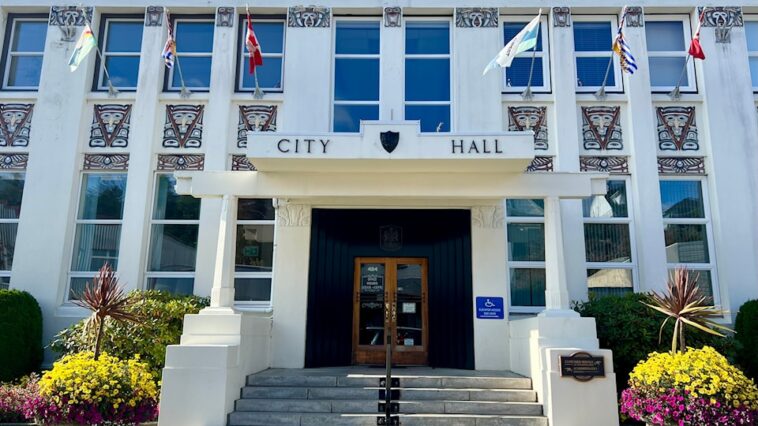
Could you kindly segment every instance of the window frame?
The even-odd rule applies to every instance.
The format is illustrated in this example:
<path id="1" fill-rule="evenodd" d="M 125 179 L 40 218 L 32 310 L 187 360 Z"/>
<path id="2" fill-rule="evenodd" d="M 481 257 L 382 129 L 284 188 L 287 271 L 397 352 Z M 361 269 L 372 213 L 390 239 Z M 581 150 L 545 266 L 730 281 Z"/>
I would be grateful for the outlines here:
<path id="1" fill-rule="evenodd" d="M 23 206 L 23 200 L 24 192 L 26 185 L 26 177 L 27 175 L 26 170 L 2 170 L 0 174 L 7 174 L 11 175 L 16 174 L 23 175 L 24 184 L 24 188 L 22 190 L 21 206 Z M 18 226 L 20 223 L 20 211 L 18 218 L 0 218 L 0 224 L 17 224 L 17 232 L 18 230 Z M 8 286 L 10 286 L 10 282 L 12 274 L 12 269 L 8 270 L 0 269 L 0 280 L 4 278 L 8 278 Z M 4 288 L 5 284 L 0 282 L 0 289 Z M 15 241 L 14 243 L 14 261 L 15 259 Z M 16 239 L 17 241 L 17 234 Z"/>
<path id="2" fill-rule="evenodd" d="M 607 53 L 613 58 L 612 63 L 613 63 L 611 72 L 614 77 L 615 85 L 606 85 L 605 89 L 606 93 L 624 93 L 624 89 L 623 78 L 618 55 L 615 54 L 612 49 L 612 42 L 617 33 L 619 24 L 619 17 L 616 15 L 601 15 L 572 15 L 571 19 L 574 24 L 585 22 L 606 22 L 610 23 L 611 29 L 610 39 L 611 47 L 608 51 L 576 51 L 575 45 L 576 41 L 572 47 L 573 54 L 575 93 L 593 93 L 599 90 L 602 86 L 579 86 L 578 75 L 578 58 L 601 58 L 608 59 Z M 572 36 L 575 36 L 575 31 L 572 27 Z"/>
<path id="3" fill-rule="evenodd" d="M 650 70 L 650 58 L 673 57 L 684 57 L 687 61 L 688 51 L 692 37 L 692 24 L 689 15 L 683 14 L 645 14 L 644 17 L 645 22 L 655 22 L 678 21 L 682 22 L 684 50 L 680 52 L 674 51 L 650 51 L 647 45 L 647 36 L 645 49 L 648 57 L 647 64 L 648 70 Z M 687 69 L 686 73 L 689 84 L 680 86 L 680 93 L 697 93 L 698 91 L 695 65 L 694 64 L 695 60 L 689 60 L 687 63 Z M 654 86 L 651 80 L 651 93 L 662 93 L 667 94 L 673 90 L 676 86 Z"/>
<path id="4" fill-rule="evenodd" d="M 751 78 L 751 85 L 753 93 L 758 93 L 758 86 L 752 86 L 753 76 L 750 67 L 750 59 L 754 58 L 758 61 L 758 50 L 751 50 L 747 46 L 748 58 L 748 72 Z M 745 24 L 745 35 L 747 40 L 748 35 L 747 30 L 747 23 L 750 22 L 756 24 L 756 37 L 758 37 L 758 14 L 744 14 L 743 17 Z M 758 80 L 758 74 L 754 79 Z"/>
<path id="5" fill-rule="evenodd" d="M 509 216 L 507 206 L 507 198 L 503 203 L 505 221 L 504 225 L 505 243 L 505 249 L 506 275 L 505 279 L 508 291 L 508 305 L 509 313 L 526 314 L 535 314 L 545 310 L 546 306 L 525 306 L 513 305 L 513 299 L 511 296 L 511 271 L 514 269 L 539 269 L 546 270 L 546 261 L 516 261 L 510 260 L 510 253 L 508 241 L 508 225 L 513 223 L 526 224 L 542 224 L 544 229 L 545 224 L 544 209 L 543 216 Z M 543 230 L 543 246 L 545 243 L 545 235 Z M 529 200 L 533 198 L 521 198 L 527 200 Z M 519 198 L 508 198 L 511 199 L 521 199 Z"/>
<path id="6" fill-rule="evenodd" d="M 45 13 L 19 14 L 8 13 L 5 25 L 5 32 L 3 40 L 2 58 L 0 58 L 0 70 L 2 73 L 2 78 L 0 81 L 0 90 L 5 91 L 20 91 L 24 92 L 33 91 L 38 91 L 39 87 L 39 81 L 37 86 L 8 86 L 8 80 L 10 72 L 11 56 L 17 54 L 11 51 L 12 39 L 16 22 L 21 21 L 39 21 L 48 24 L 49 19 L 49 15 Z M 44 56 L 45 50 L 37 54 L 18 55 L 21 56 L 42 56 L 44 64 Z M 40 78 L 41 76 L 41 67 L 40 69 Z"/>
<path id="7" fill-rule="evenodd" d="M 211 14 L 183 14 L 179 15 L 171 15 L 170 25 L 173 27 L 175 41 L 178 36 L 178 23 L 185 22 L 205 22 L 210 23 L 213 30 L 214 38 L 215 43 L 215 33 L 216 29 L 215 20 L 215 16 Z M 180 63 L 182 57 L 208 57 L 211 61 L 211 66 L 209 70 L 209 87 L 195 87 L 187 86 L 187 89 L 197 93 L 205 93 L 210 91 L 210 83 L 212 79 L 213 49 L 212 45 L 212 50 L 207 53 L 200 53 L 196 52 L 186 53 L 181 53 L 177 48 L 177 59 Z M 163 92 L 168 93 L 177 93 L 181 91 L 181 86 L 176 87 L 172 86 L 173 78 L 178 66 L 182 65 L 176 65 L 170 69 L 164 66 L 164 79 Z M 163 43 L 166 43 L 164 38 Z"/>
<path id="8" fill-rule="evenodd" d="M 264 278 L 271 280 L 271 293 L 268 301 L 234 301 L 235 306 L 245 309 L 258 310 L 270 310 L 273 306 L 273 290 L 274 282 L 273 278 L 274 270 L 274 265 L 276 257 L 276 238 L 277 234 L 276 219 L 276 209 L 274 206 L 274 217 L 269 220 L 244 220 L 236 219 L 235 230 L 241 225 L 258 225 L 271 226 L 273 231 L 272 267 L 270 272 L 240 272 L 236 271 L 236 263 L 233 278 L 236 292 L 236 280 L 239 278 Z M 273 199 L 269 199 L 275 207 L 276 205 Z M 235 237 L 235 257 L 236 255 L 236 244 L 237 242 Z M 238 200 L 238 207 L 239 202 L 242 198 Z"/>
<path id="9" fill-rule="evenodd" d="M 247 71 L 247 62 L 249 55 L 245 47 L 245 39 L 247 27 L 246 14 L 238 14 L 239 24 L 239 37 L 237 45 L 235 81 L 235 93 L 251 93 L 255 91 L 255 88 L 244 88 L 242 85 L 244 80 L 244 76 Z M 267 93 L 284 93 L 284 82 L 286 54 L 287 24 L 285 15 L 273 14 L 275 15 L 257 15 L 251 19 L 254 30 L 256 22 L 266 23 L 279 22 L 283 25 L 282 53 L 267 53 L 263 48 L 261 53 L 264 61 L 264 67 L 266 58 L 281 58 L 282 62 L 280 73 L 282 83 L 280 88 L 274 88 L 260 87 Z"/>
<path id="10" fill-rule="evenodd" d="M 104 56 L 102 61 L 100 55 L 96 55 L 95 70 L 95 74 L 92 84 L 92 92 L 107 92 L 109 88 L 105 77 L 104 66 L 105 60 L 109 56 L 124 56 L 122 57 L 137 56 L 140 60 L 140 64 L 142 59 L 142 52 L 141 47 L 139 52 L 116 52 L 110 53 L 106 51 L 109 24 L 111 21 L 144 23 L 144 15 L 140 14 L 103 14 L 101 17 L 98 32 L 98 47 Z M 114 85 L 115 88 L 122 92 L 136 92 L 138 86 L 132 87 L 123 87 Z M 137 71 L 137 80 L 139 84 L 139 65 Z M 144 39 L 144 24 L 142 30 Z"/>
<path id="11" fill-rule="evenodd" d="M 547 15 L 540 16 L 540 24 L 539 37 L 541 38 L 542 50 L 535 53 L 535 58 L 541 58 L 542 62 L 543 86 L 538 86 L 532 85 L 531 88 L 533 93 L 552 93 L 550 58 L 550 34 Z M 505 28 L 505 23 L 521 23 L 528 24 L 533 19 L 532 15 L 501 15 L 500 34 L 505 44 L 509 40 L 504 40 Z M 507 67 L 501 70 L 502 76 L 501 81 L 502 87 L 501 92 L 505 94 L 522 93 L 526 88 L 526 86 L 507 86 Z M 526 58 L 531 59 L 532 51 L 520 52 L 515 58 Z"/>

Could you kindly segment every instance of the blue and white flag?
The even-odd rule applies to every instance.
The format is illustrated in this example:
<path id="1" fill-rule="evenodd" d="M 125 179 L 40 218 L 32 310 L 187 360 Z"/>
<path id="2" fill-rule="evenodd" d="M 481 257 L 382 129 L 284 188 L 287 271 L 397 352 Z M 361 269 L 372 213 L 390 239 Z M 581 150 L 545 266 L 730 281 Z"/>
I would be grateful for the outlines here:
<path id="1" fill-rule="evenodd" d="M 512 39 L 504 47 L 486 67 L 483 72 L 483 75 L 490 71 L 499 67 L 502 68 L 509 67 L 514 59 L 519 53 L 535 48 L 540 26 L 541 8 L 538 15 L 530 22 Z"/>
<path id="2" fill-rule="evenodd" d="M 622 15 L 622 16 L 618 31 L 612 45 L 612 50 L 620 57 L 620 66 L 623 71 L 632 74 L 637 70 L 637 67 L 635 59 L 629 47 L 625 41 L 623 33 L 623 28 L 626 16 L 626 6 Z"/>

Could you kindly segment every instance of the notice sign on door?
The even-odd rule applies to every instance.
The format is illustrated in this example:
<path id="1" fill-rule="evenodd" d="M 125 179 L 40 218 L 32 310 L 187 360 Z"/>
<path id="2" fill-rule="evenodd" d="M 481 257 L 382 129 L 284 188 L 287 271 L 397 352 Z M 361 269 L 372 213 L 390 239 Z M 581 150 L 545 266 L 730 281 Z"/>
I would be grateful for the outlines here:
<path id="1" fill-rule="evenodd" d="M 476 297 L 476 319 L 504 319 L 504 299 L 501 297 Z"/>

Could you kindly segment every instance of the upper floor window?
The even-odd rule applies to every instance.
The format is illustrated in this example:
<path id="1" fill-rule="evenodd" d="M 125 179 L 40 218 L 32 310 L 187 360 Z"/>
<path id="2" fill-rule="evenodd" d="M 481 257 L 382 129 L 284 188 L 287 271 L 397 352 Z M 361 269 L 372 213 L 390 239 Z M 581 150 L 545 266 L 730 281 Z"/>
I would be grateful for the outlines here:
<path id="1" fill-rule="evenodd" d="M 617 30 L 617 24 L 614 18 L 602 16 L 577 16 L 573 18 L 574 52 L 576 72 L 576 88 L 578 92 L 593 92 L 599 89 L 605 80 L 605 86 L 608 91 L 621 91 L 621 75 L 616 56 L 612 51 L 613 38 Z"/>
<path id="2" fill-rule="evenodd" d="M 514 312 L 525 311 L 532 312 L 541 310 L 545 305 L 545 285 L 546 281 L 545 266 L 544 200 L 538 199 L 531 200 L 509 199 L 506 203 L 506 229 L 510 292 L 510 303 Z"/>
<path id="3" fill-rule="evenodd" d="M 214 22 L 212 18 L 208 19 L 193 17 L 191 18 L 175 18 L 173 23 L 176 43 L 177 57 L 175 66 L 168 71 L 168 77 L 167 90 L 178 90 L 182 87 L 182 79 L 186 88 L 198 90 L 208 90 L 210 86 L 211 67 L 214 33 Z"/>
<path id="4" fill-rule="evenodd" d="M 758 92 L 758 20 L 746 20 L 744 24 L 747 43 L 749 65 L 750 69 L 753 91 Z"/>
<path id="5" fill-rule="evenodd" d="M 550 71 L 548 45 L 547 17 L 543 16 L 540 21 L 540 30 L 535 49 L 518 54 L 509 67 L 504 69 L 504 91 L 514 93 L 523 91 L 528 86 L 531 73 L 531 89 L 537 91 L 550 91 Z M 511 16 L 503 16 L 504 43 L 508 43 L 514 37 L 527 25 L 529 20 L 525 20 L 521 17 Z"/>
<path id="6" fill-rule="evenodd" d="M 451 94 L 450 21 L 413 20 L 407 19 L 405 28 L 405 120 L 420 120 L 422 132 L 449 132 L 451 128 Z"/>
<path id="7" fill-rule="evenodd" d="M 678 18 L 674 17 L 645 16 L 645 27 L 651 85 L 652 91 L 665 92 L 672 90 L 679 84 L 681 91 L 695 91 L 694 61 L 687 61 L 688 51 L 691 39 L 691 31 L 687 17 Z"/>
<path id="8" fill-rule="evenodd" d="M 15 244 L 19 220 L 25 179 L 25 174 L 22 172 L 4 172 L 0 174 L 0 289 L 8 289 L 10 282 L 10 275 L 14 258 Z"/>
<path id="9" fill-rule="evenodd" d="M 271 199 L 239 199 L 237 214 L 237 232 L 235 256 L 235 301 L 240 304 L 264 306 L 270 305 L 274 246 L 275 213 Z"/>
<path id="10" fill-rule="evenodd" d="M 3 76 L 2 87 L 6 89 L 37 90 L 39 83 L 48 24 L 46 17 L 23 15 L 9 15 L 5 39 L 5 48 L 3 62 Z"/>
<path id="11" fill-rule="evenodd" d="M 260 45 L 264 64 L 255 67 L 259 86 L 263 91 L 281 91 L 283 87 L 283 71 L 285 26 L 282 20 L 262 19 L 252 21 L 255 35 Z M 249 53 L 245 46 L 245 40 L 247 28 L 246 18 L 242 15 L 240 27 L 239 45 L 240 59 L 238 65 L 238 76 L 237 91 L 253 91 L 255 87 L 255 75 L 249 73 Z"/>
<path id="12" fill-rule="evenodd" d="M 108 90 L 108 83 L 105 71 L 106 67 L 110 77 L 112 85 L 120 90 L 136 90 L 138 81 L 139 68 L 143 29 L 143 22 L 141 18 L 105 17 L 105 23 L 102 27 L 100 39 L 102 53 L 105 63 L 105 68 L 98 57 L 97 90 Z"/>
<path id="13" fill-rule="evenodd" d="M 379 49 L 380 45 L 380 22 L 375 20 L 369 21 L 336 21 L 334 61 L 333 126 L 333 132 L 359 132 L 361 120 L 375 120 L 379 119 L 380 67 Z"/>

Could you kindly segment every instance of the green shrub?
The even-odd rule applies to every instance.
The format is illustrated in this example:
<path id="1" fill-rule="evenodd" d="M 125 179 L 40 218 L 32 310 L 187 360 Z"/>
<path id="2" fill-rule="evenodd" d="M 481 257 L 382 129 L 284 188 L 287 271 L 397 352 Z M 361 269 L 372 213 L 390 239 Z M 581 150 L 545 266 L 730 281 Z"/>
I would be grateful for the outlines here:
<path id="1" fill-rule="evenodd" d="M 30 373 L 38 370 L 43 359 L 42 338 L 42 315 L 41 310 L 37 302 L 29 293 L 16 290 L 0 290 L 0 382 L 13 380 Z"/>
<path id="2" fill-rule="evenodd" d="M 143 362 L 148 364 L 152 373 L 157 377 L 161 377 L 161 373 L 165 360 L 166 345 L 179 343 L 182 332 L 183 322 L 185 314 L 196 314 L 209 303 L 207 299 L 194 296 L 180 296 L 158 291 L 134 291 L 129 294 L 138 300 L 128 309 L 133 313 L 140 315 L 145 321 L 140 325 L 114 321 L 110 318 L 106 319 L 102 350 L 121 359 L 129 359 L 139 354 Z M 84 320 L 58 333 L 50 345 L 53 350 L 63 354 L 67 354 L 92 350 L 90 339 L 86 338 L 83 332 Z"/>
<path id="3" fill-rule="evenodd" d="M 751 300 L 741 306 L 736 317 L 735 324 L 735 337 L 738 342 L 737 359 L 738 364 L 742 367 L 745 374 L 757 381 L 758 381 L 758 300 Z"/>

